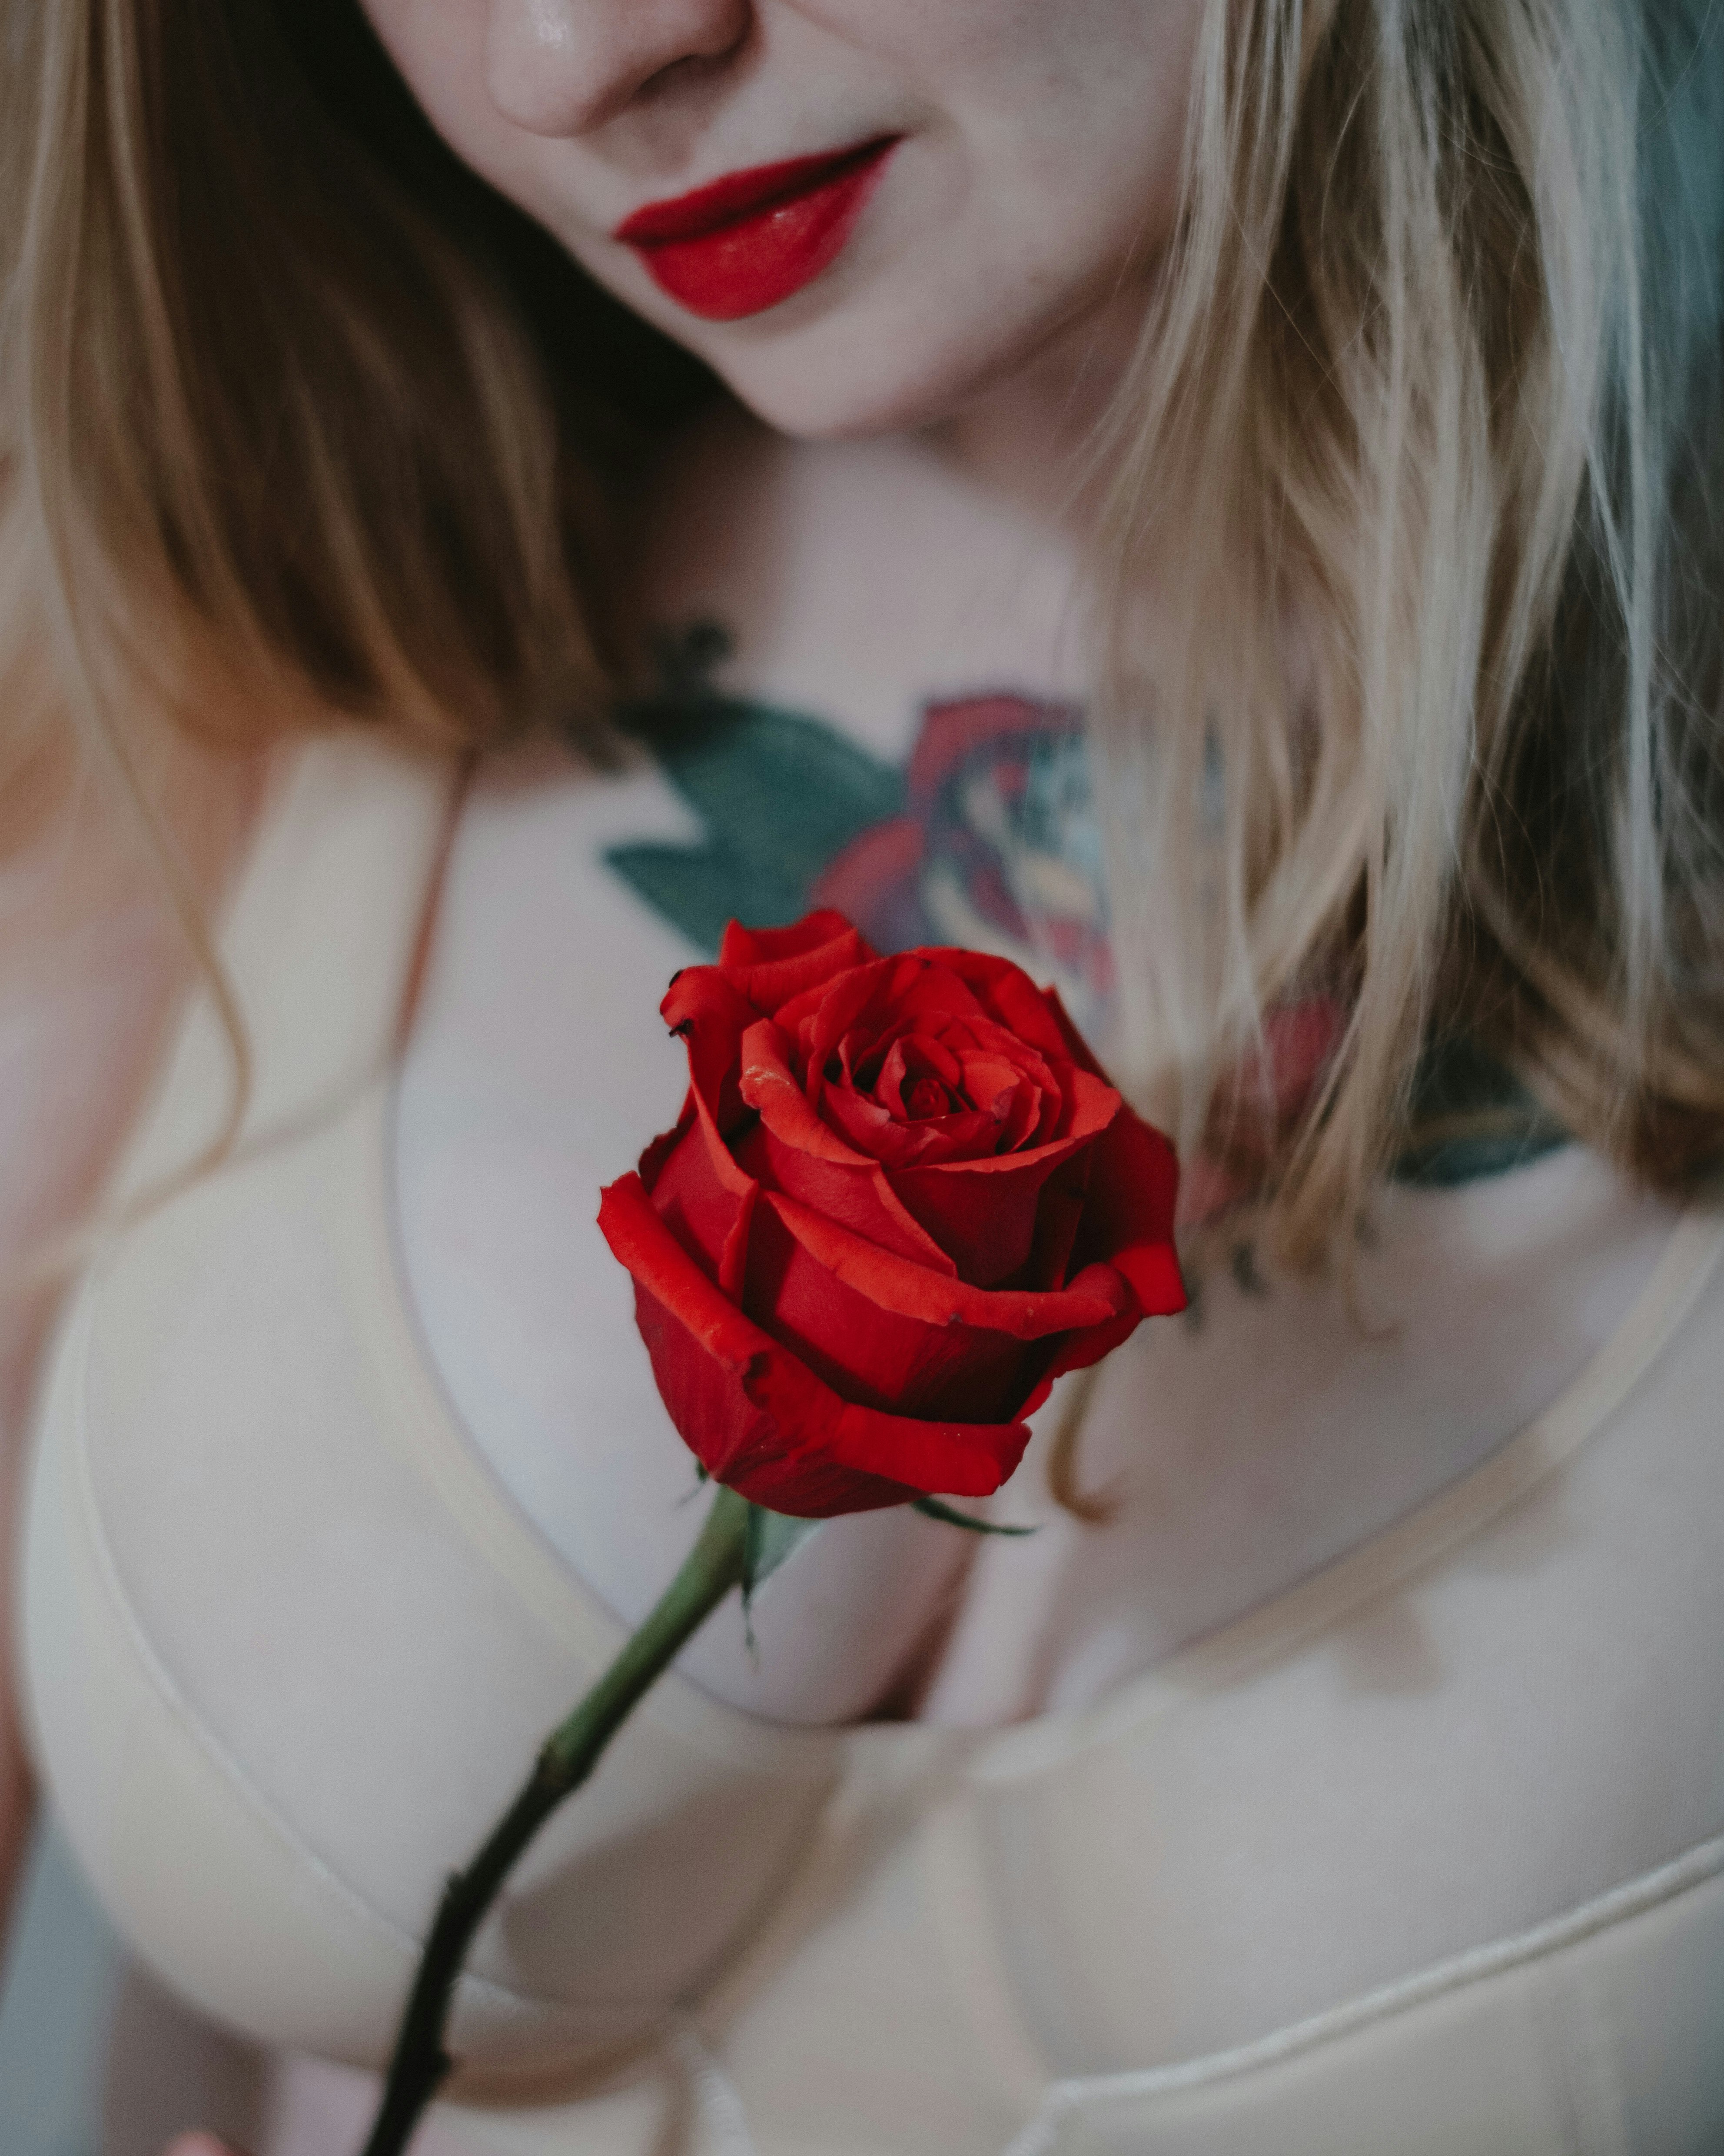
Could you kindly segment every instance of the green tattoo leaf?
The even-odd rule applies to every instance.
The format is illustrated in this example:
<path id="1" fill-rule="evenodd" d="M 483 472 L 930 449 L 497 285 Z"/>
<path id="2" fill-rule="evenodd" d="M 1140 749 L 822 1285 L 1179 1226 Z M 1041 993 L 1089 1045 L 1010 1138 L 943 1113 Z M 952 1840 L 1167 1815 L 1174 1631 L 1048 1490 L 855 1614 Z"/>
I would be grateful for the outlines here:
<path id="1" fill-rule="evenodd" d="M 857 836 L 903 809 L 903 773 L 873 757 L 813 716 L 720 693 L 710 675 L 728 650 L 730 640 L 716 624 L 697 624 L 680 634 L 659 639 L 660 690 L 623 707 L 618 723 L 650 750 L 668 782 L 700 821 L 703 836 L 692 844 L 639 841 L 608 848 L 604 860 L 643 900 L 705 951 L 715 951 L 726 923 L 734 917 L 759 926 L 786 924 L 807 911 L 816 880 Z"/>

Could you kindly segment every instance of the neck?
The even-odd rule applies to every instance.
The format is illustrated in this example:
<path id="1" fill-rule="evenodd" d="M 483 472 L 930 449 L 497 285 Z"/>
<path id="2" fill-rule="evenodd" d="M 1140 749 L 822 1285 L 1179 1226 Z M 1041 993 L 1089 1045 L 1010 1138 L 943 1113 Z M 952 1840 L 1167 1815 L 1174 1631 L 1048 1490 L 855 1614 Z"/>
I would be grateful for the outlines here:
<path id="1" fill-rule="evenodd" d="M 925 439 L 983 489 L 1071 533 L 1088 528 L 1105 482 L 1088 454 L 1129 365 L 1143 322 L 1145 294 L 1136 282 L 1058 331 L 1029 362 L 982 391 L 952 417 L 926 430 Z"/>

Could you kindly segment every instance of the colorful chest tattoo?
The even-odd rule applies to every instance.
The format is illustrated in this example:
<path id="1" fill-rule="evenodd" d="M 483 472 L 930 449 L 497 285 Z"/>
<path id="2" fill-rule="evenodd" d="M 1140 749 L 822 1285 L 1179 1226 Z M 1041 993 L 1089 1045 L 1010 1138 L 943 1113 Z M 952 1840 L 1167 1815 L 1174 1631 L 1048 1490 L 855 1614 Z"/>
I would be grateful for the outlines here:
<path id="1" fill-rule="evenodd" d="M 815 716 L 721 692 L 711 678 L 731 647 L 723 629 L 704 622 L 659 641 L 660 685 L 618 713 L 623 729 L 646 748 L 702 828 L 695 843 L 630 843 L 608 850 L 607 865 L 703 953 L 714 952 L 728 919 L 780 924 L 819 904 L 837 906 L 883 951 L 925 943 L 959 944 L 1009 957 L 1056 986 L 1083 1030 L 1102 1034 L 1113 983 L 1100 829 L 1077 706 L 1001 690 L 928 704 L 906 765 L 880 761 Z M 1428 1048 L 1414 1079 L 1414 1141 L 1395 1167 L 1397 1180 L 1449 1188 L 1515 1169 L 1566 1142 L 1566 1135 L 1504 1068 L 1465 1040 Z M 1292 1062 L 1312 1060 L 1320 1013 L 1302 1004 L 1271 1015 L 1271 1041 L 1285 1037 Z"/>

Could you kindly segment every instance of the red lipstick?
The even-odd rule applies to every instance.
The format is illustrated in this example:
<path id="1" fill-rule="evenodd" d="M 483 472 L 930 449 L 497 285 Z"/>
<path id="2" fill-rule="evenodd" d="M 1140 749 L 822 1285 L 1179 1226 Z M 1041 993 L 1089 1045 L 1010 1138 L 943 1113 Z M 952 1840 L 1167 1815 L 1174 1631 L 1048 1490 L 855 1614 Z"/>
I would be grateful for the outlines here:
<path id="1" fill-rule="evenodd" d="M 828 268 L 845 246 L 888 155 L 901 137 L 878 138 L 839 151 L 736 172 L 680 198 L 648 204 L 627 218 L 613 236 L 637 250 L 654 280 L 685 309 L 706 320 L 731 320 L 759 312 L 791 296 Z"/>

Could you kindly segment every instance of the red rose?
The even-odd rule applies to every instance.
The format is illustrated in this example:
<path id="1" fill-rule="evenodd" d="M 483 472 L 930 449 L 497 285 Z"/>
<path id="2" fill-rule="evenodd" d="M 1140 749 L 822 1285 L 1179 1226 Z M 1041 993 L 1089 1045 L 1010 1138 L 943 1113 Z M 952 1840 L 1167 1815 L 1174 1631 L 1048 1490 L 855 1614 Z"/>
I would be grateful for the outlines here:
<path id="1" fill-rule="evenodd" d="M 1029 1436 L 1024 1423 L 1061 1372 L 1098 1361 L 1149 1315 L 1179 1310 L 1185 1299 L 1170 1239 L 1178 1173 L 1171 1147 L 1109 1086 L 1055 997 L 1008 962 L 967 951 L 926 948 L 879 958 L 841 914 L 823 910 L 782 931 L 726 930 L 718 962 L 680 973 L 661 1009 L 687 1046 L 692 1086 L 680 1121 L 603 1194 L 599 1226 L 635 1281 L 637 1319 L 672 1420 L 713 1477 L 776 1512 L 816 1517 L 902 1503 L 933 1492 L 976 1498 L 994 1491 L 1018 1465 Z"/>

